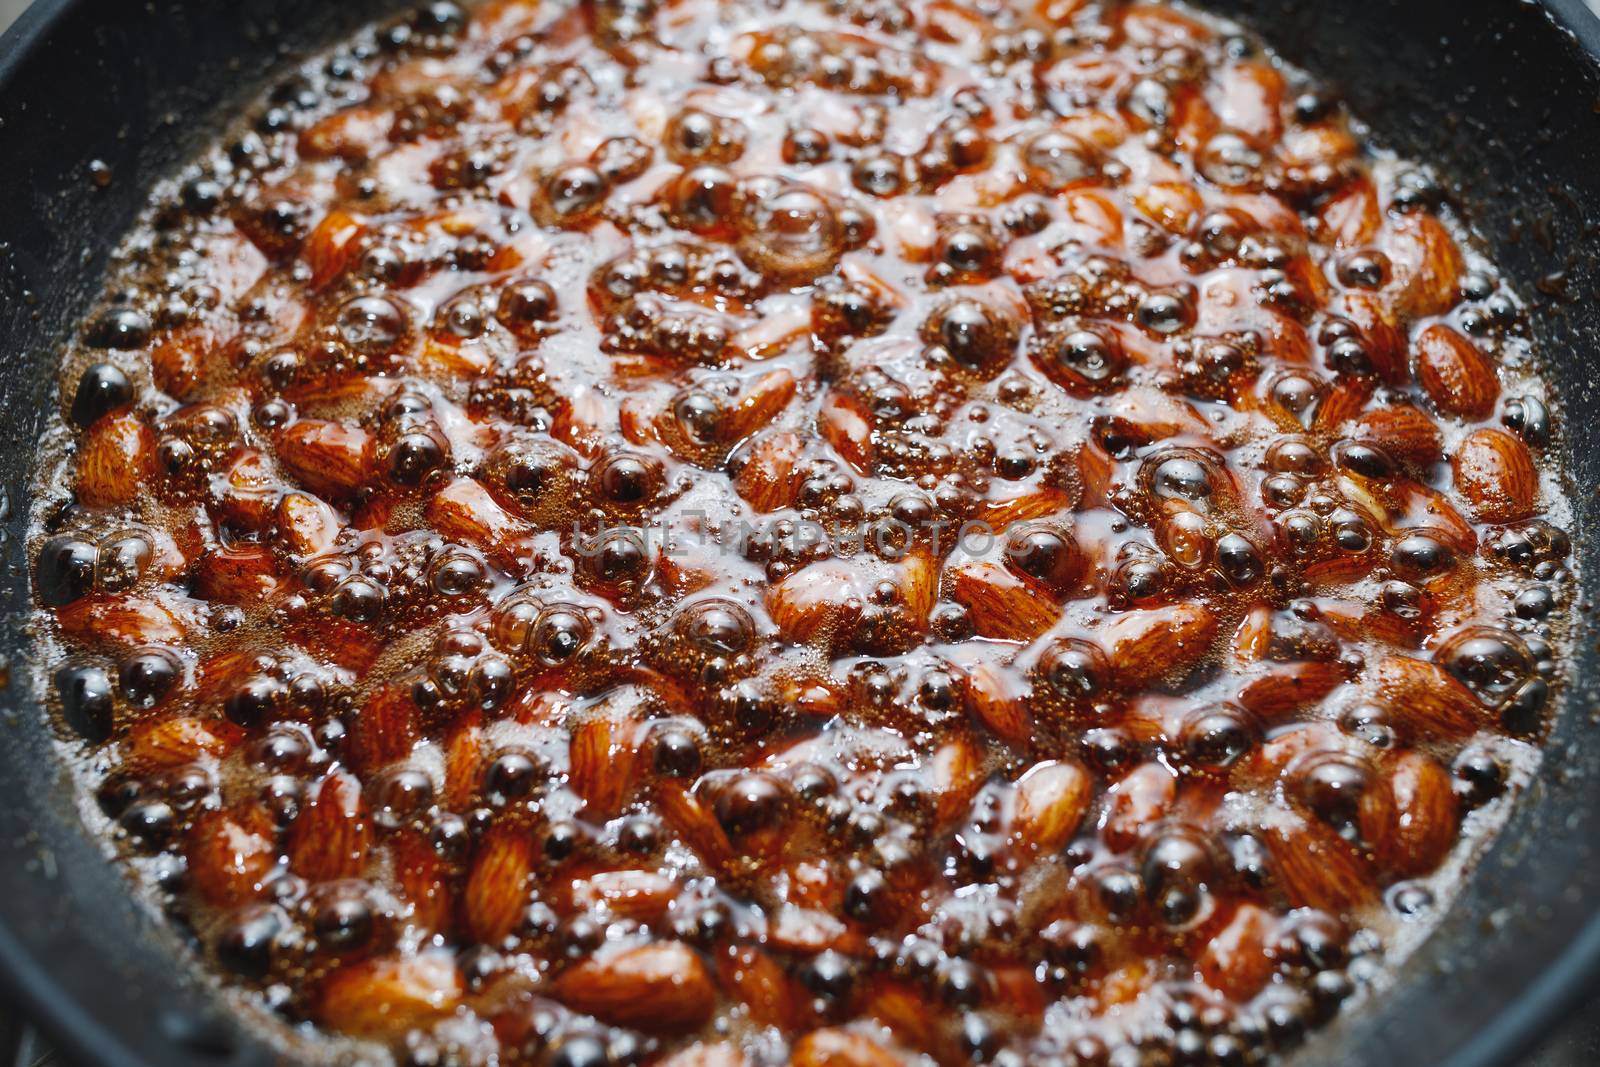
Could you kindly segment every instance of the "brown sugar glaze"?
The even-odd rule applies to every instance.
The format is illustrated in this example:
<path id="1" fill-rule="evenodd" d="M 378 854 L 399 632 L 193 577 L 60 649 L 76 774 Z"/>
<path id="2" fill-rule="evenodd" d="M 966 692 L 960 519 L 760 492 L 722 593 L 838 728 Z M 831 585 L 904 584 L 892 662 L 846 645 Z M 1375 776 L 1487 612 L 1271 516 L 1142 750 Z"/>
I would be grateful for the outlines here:
<path id="1" fill-rule="evenodd" d="M 574 6 L 495 0 L 470 11 L 435 3 L 307 65 L 154 201 L 66 365 L 58 459 L 44 465 L 34 558 L 54 681 L 96 820 L 218 967 L 270 1008 L 416 1064 L 1253 1063 L 1291 1045 L 1369 982 L 1438 904 L 1535 762 L 1569 580 L 1547 409 L 1508 289 L 1464 248 L 1434 180 L 1373 150 L 1338 106 L 1236 29 L 1161 4 L 609 1 Z"/>

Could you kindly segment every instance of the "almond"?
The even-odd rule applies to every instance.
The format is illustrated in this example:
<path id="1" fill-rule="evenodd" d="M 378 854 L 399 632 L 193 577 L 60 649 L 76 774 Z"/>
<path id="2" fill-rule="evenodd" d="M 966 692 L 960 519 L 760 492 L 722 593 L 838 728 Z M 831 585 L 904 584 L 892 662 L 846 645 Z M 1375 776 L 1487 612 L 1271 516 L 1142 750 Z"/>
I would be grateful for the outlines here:
<path id="1" fill-rule="evenodd" d="M 1539 482 L 1530 452 L 1520 438 L 1499 429 L 1480 429 L 1472 433 L 1462 442 L 1452 458 L 1456 487 L 1467 500 L 1480 520 L 1497 523 L 1507 523 L 1530 517 L 1537 509 Z"/>
<path id="2" fill-rule="evenodd" d="M 637 750 L 635 721 L 625 716 L 600 714 L 576 725 L 571 736 L 569 780 L 573 789 L 585 802 L 585 814 L 601 821 L 616 816 L 635 784 L 633 770 Z"/>
<path id="3" fill-rule="evenodd" d="M 182 646 L 188 643 L 190 625 L 174 611 L 161 602 L 148 597 L 91 595 L 57 609 L 57 620 L 64 634 L 85 643 L 129 647 L 148 645 Z"/>
<path id="4" fill-rule="evenodd" d="M 1273 859 L 1278 883 L 1293 905 L 1318 908 L 1337 916 L 1371 902 L 1376 896 L 1377 888 L 1370 866 L 1351 845 L 1330 828 L 1316 821 L 1284 816 L 1265 829 L 1262 839 Z"/>
<path id="5" fill-rule="evenodd" d="M 1087 811 L 1093 792 L 1091 777 L 1083 768 L 1074 762 L 1052 760 L 1035 764 L 1016 781 L 1014 827 L 1019 842 L 1026 851 L 1048 854 L 1057 851 L 1075 834 Z"/>
<path id="6" fill-rule="evenodd" d="M 991 732 L 1014 746 L 1025 747 L 1032 738 L 1032 718 L 1028 705 L 1028 693 L 1011 672 L 997 665 L 979 664 L 966 671 L 962 680 L 968 706 L 975 717 Z"/>
<path id="7" fill-rule="evenodd" d="M 873 421 L 864 403 L 853 394 L 835 390 L 826 397 L 818 411 L 818 431 L 822 437 L 856 473 L 867 477 L 872 473 L 875 461 L 875 446 L 872 439 Z"/>
<path id="8" fill-rule="evenodd" d="M 379 957 L 344 967 L 329 977 L 323 985 L 316 1017 L 332 1030 L 366 1038 L 398 1037 L 409 1031 L 428 1026 L 452 1012 L 462 997 L 462 982 L 451 953 L 447 951 L 430 951 L 419 954 Z"/>
<path id="9" fill-rule="evenodd" d="M 427 511 L 428 521 L 442 533 L 480 547 L 496 562 L 515 573 L 526 571 L 527 540 L 533 531 L 500 506 L 485 487 L 471 478 L 459 478 L 445 485 L 430 500 Z"/>
<path id="10" fill-rule="evenodd" d="M 1373 791 L 1382 794 L 1377 802 L 1361 806 L 1360 828 L 1379 865 L 1402 877 L 1417 877 L 1434 871 L 1448 855 L 1457 840 L 1459 808 L 1450 773 L 1431 757 L 1416 751 L 1399 755 L 1386 779 L 1376 784 Z"/>
<path id="11" fill-rule="evenodd" d="M 462 924 L 466 934 L 476 942 L 492 946 L 499 945 L 516 926 L 528 903 L 528 878 L 534 867 L 534 839 L 529 828 L 509 823 L 500 823 L 490 829 L 478 845 L 462 894 Z"/>
<path id="12" fill-rule="evenodd" d="M 375 439 L 365 430 L 335 422 L 307 419 L 296 421 L 277 435 L 277 457 L 300 484 L 317 493 L 335 497 L 351 497 L 373 482 Z"/>
<path id="13" fill-rule="evenodd" d="M 737 1044 L 730 1042 L 719 1042 L 711 1043 L 697 1042 L 659 1061 L 657 1067 L 749 1067 L 749 1062 Z"/>
<path id="14" fill-rule="evenodd" d="M 259 449 L 240 449 L 234 456 L 220 485 L 214 479 L 212 493 L 217 509 L 231 523 L 240 528 L 256 531 L 264 530 L 284 488 L 275 476 L 268 458 Z"/>
<path id="15" fill-rule="evenodd" d="M 1495 364 L 1468 339 L 1445 324 L 1437 323 L 1426 328 L 1415 338 L 1417 380 L 1439 412 L 1470 420 L 1481 420 L 1492 414 L 1499 395 L 1499 385 Z"/>
<path id="16" fill-rule="evenodd" d="M 1323 202 L 1317 209 L 1317 228 L 1320 239 L 1331 242 L 1341 249 L 1356 249 L 1368 244 L 1377 234 L 1383 221 L 1375 186 L 1369 178 L 1361 177 L 1346 183 L 1342 189 Z"/>
<path id="17" fill-rule="evenodd" d="M 78 455 L 76 491 L 79 501 L 91 507 L 111 507 L 129 504 L 148 488 L 156 473 L 155 434 L 141 417 L 129 410 L 103 416 L 88 429 Z"/>
<path id="18" fill-rule="evenodd" d="M 482 724 L 479 715 L 473 714 L 456 725 L 445 744 L 445 779 L 441 797 L 442 805 L 449 810 L 465 810 L 471 807 L 480 787 L 486 762 Z"/>
<path id="19" fill-rule="evenodd" d="M 1238 907 L 1226 925 L 1211 938 L 1197 961 L 1197 968 L 1208 985 L 1236 1001 L 1248 1001 L 1263 989 L 1275 971 L 1275 963 L 1269 951 L 1277 924 L 1268 911 L 1254 904 L 1244 903 Z"/>
<path id="20" fill-rule="evenodd" d="M 902 1059 L 866 1036 L 840 1028 L 827 1028 L 811 1031 L 796 1042 L 791 1053 L 789 1067 L 904 1067 Z"/>
<path id="21" fill-rule="evenodd" d="M 972 797 L 983 784 L 984 772 L 977 748 L 965 737 L 956 737 L 940 746 L 929 760 L 929 787 L 934 799 L 936 823 L 941 827 L 949 825 L 967 809 Z"/>
<path id="22" fill-rule="evenodd" d="M 1200 661 L 1210 650 L 1218 625 L 1215 615 L 1204 606 L 1184 603 L 1161 608 L 1131 611 L 1120 615 L 1104 628 L 1101 642 L 1107 650 L 1111 667 L 1122 686 L 1135 687 L 1161 677 L 1183 673 Z"/>
<path id="23" fill-rule="evenodd" d="M 1352 439 L 1378 447 L 1396 460 L 1416 468 L 1427 470 L 1443 458 L 1441 436 L 1438 426 L 1427 415 L 1413 407 L 1405 405 L 1371 411 L 1359 417 L 1350 431 Z"/>
<path id="24" fill-rule="evenodd" d="M 173 330 L 160 340 L 151 350 L 150 356 L 153 381 L 160 390 L 181 401 L 188 399 L 198 384 L 206 367 L 218 348 L 218 338 L 212 329 L 205 325 L 195 324 Z"/>
<path id="25" fill-rule="evenodd" d="M 804 1024 L 807 1014 L 805 1008 L 808 998 L 796 981 L 772 956 L 753 946 L 736 944 L 723 955 L 718 965 L 718 979 L 730 999 L 741 1002 L 751 1021 L 760 1026 L 792 1030 Z"/>
<path id="26" fill-rule="evenodd" d="M 302 492 L 290 492 L 283 495 L 278 502 L 275 513 L 276 526 L 291 552 L 300 556 L 313 556 L 327 551 L 333 547 L 343 527 L 343 522 L 339 514 L 328 504 L 313 495 Z"/>
<path id="27" fill-rule="evenodd" d="M 1099 828 L 1107 844 L 1118 850 L 1130 849 L 1139 841 L 1146 829 L 1166 816 L 1176 798 L 1177 784 L 1175 775 L 1160 763 L 1148 762 L 1135 768 L 1108 790 Z"/>
<path id="28" fill-rule="evenodd" d="M 680 892 L 678 882 L 669 874 L 653 870 L 624 869 L 598 872 L 574 878 L 566 888 L 566 903 L 573 911 L 590 912 L 598 908 L 615 915 L 644 923 L 660 922 Z"/>
<path id="29" fill-rule="evenodd" d="M 797 467 L 805 449 L 802 440 L 794 433 L 782 431 L 757 439 L 734 480 L 738 495 L 760 513 L 773 512 L 792 504 L 798 485 Z"/>
<path id="30" fill-rule="evenodd" d="M 790 371 L 780 368 L 764 374 L 742 392 L 732 410 L 722 419 L 718 429 L 718 436 L 730 444 L 745 439 L 766 426 L 790 403 L 796 392 L 796 380 Z"/>
<path id="31" fill-rule="evenodd" d="M 633 948 L 605 951 L 565 971 L 554 983 L 556 997 L 573 1009 L 615 1025 L 647 1028 L 653 1031 L 696 1028 L 709 1019 L 715 1007 L 716 990 L 698 953 L 678 942 L 660 942 Z"/>
<path id="32" fill-rule="evenodd" d="M 388 685 L 378 689 L 368 697 L 354 721 L 351 739 L 351 759 L 355 766 L 364 771 L 375 772 L 407 756 L 416 742 L 418 710 L 407 685 Z"/>
<path id="33" fill-rule="evenodd" d="M 360 247 L 360 239 L 366 228 L 362 220 L 342 210 L 336 209 L 327 214 L 310 234 L 302 251 L 302 256 L 313 272 L 309 283 L 313 289 L 321 289 L 343 272 Z"/>
<path id="34" fill-rule="evenodd" d="M 344 771 L 336 770 L 323 779 L 290 828 L 287 849 L 291 870 L 312 882 L 358 877 L 365 867 L 371 840 L 371 831 L 358 780 Z"/>
<path id="35" fill-rule="evenodd" d="M 732 863 L 737 855 L 725 831 L 707 804 L 677 784 L 663 783 L 657 787 L 657 805 L 663 817 L 705 864 L 714 868 L 722 868 Z"/>
<path id="36" fill-rule="evenodd" d="M 235 810 L 204 812 L 189 830 L 186 855 L 190 880 L 201 895 L 212 904 L 225 908 L 237 907 L 258 896 L 264 879 L 276 864 L 276 834 L 272 818 L 264 809 L 253 806 Z"/>
<path id="37" fill-rule="evenodd" d="M 238 731 L 221 724 L 212 725 L 192 717 L 180 716 L 145 721 L 134 727 L 124 742 L 124 762 L 130 767 L 151 771 L 186 765 L 203 757 L 220 758 L 234 747 Z"/>
<path id="38" fill-rule="evenodd" d="M 809 643 L 827 629 L 851 629 L 859 618 L 862 606 L 858 564 L 841 559 L 825 559 L 798 570 L 767 591 L 766 606 L 782 638 L 797 645 Z"/>
<path id="39" fill-rule="evenodd" d="M 1460 253 L 1453 238 L 1440 220 L 1431 214 L 1418 212 L 1403 215 L 1393 222 L 1382 246 L 1392 264 L 1399 308 L 1405 314 L 1417 318 L 1443 314 L 1455 304 L 1459 291 L 1459 279 L 1463 269 Z"/>
<path id="40" fill-rule="evenodd" d="M 1435 664 L 1412 658 L 1393 656 L 1381 660 L 1374 673 L 1377 696 L 1402 726 L 1412 726 L 1418 735 L 1439 735 L 1452 738 L 1469 736 L 1490 723 L 1491 718 L 1473 693 L 1452 675 Z"/>
<path id="41" fill-rule="evenodd" d="M 195 593 L 207 600 L 238 605 L 255 606 L 271 598 L 282 585 L 276 574 L 277 562 L 270 549 L 264 545 L 246 542 L 237 545 L 210 549 L 195 563 Z"/>
<path id="42" fill-rule="evenodd" d="M 1394 314 L 1377 294 L 1357 291 L 1344 296 L 1344 316 L 1356 327 L 1368 358 L 1379 377 L 1390 384 L 1401 385 L 1410 381 L 1407 336 Z"/>
<path id="43" fill-rule="evenodd" d="M 1237 699 L 1241 705 L 1269 723 L 1322 699 L 1344 682 L 1344 668 L 1336 662 L 1307 661 L 1272 665 L 1265 668 L 1240 689 Z"/>
<path id="44" fill-rule="evenodd" d="M 391 860 L 400 896 L 411 908 L 409 922 L 417 929 L 433 933 L 448 934 L 451 928 L 452 905 L 449 872 L 431 842 L 421 832 L 404 828 L 392 838 L 389 847 Z"/>
<path id="45" fill-rule="evenodd" d="M 338 111 L 322 119 L 303 131 L 299 139 L 299 150 L 311 158 L 337 157 L 353 162 L 363 161 L 371 157 L 387 140 L 394 117 L 389 110 L 373 105 L 361 104 Z"/>
<path id="46" fill-rule="evenodd" d="M 1060 617 L 1061 610 L 1052 598 L 1012 573 L 1002 564 L 980 560 L 974 560 L 948 567 L 951 597 L 967 608 L 973 628 L 981 636 L 994 639 L 1029 642 L 1051 628 Z"/>

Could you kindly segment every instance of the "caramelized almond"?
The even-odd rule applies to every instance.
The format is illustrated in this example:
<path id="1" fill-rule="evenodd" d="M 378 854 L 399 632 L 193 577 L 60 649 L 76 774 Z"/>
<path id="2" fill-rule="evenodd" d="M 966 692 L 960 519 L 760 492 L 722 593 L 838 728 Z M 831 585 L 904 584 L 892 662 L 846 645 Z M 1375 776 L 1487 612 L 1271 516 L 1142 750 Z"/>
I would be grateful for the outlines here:
<path id="1" fill-rule="evenodd" d="M 1076 763 L 1052 760 L 1035 764 L 1016 781 L 1014 824 L 1019 843 L 1028 851 L 1050 853 L 1062 847 L 1076 832 L 1087 811 L 1093 792 L 1091 780 L 1083 768 Z"/>
<path id="2" fill-rule="evenodd" d="M 287 849 L 291 869 L 309 881 L 314 882 L 356 877 L 364 870 L 371 841 L 371 829 L 358 781 L 344 771 L 336 770 L 323 779 L 296 818 L 289 831 Z"/>
<path id="3" fill-rule="evenodd" d="M 1106 647 L 1111 666 L 1121 684 L 1134 688 L 1156 678 L 1185 672 L 1209 653 L 1217 628 L 1216 616 L 1207 608 L 1197 604 L 1178 604 L 1169 607 L 1131 611 L 1116 617 L 1102 632 L 1101 642 Z"/>
<path id="4" fill-rule="evenodd" d="M 320 1022 L 334 1030 L 365 1038 L 393 1038 L 434 1023 L 450 1013 L 461 1000 L 463 990 L 460 976 L 450 952 L 425 950 L 422 954 L 382 956 L 340 968 L 324 982 L 316 1014 Z"/>
<path id="5" fill-rule="evenodd" d="M 1443 413 L 1471 420 L 1480 420 L 1492 414 L 1499 395 L 1499 384 L 1495 366 L 1471 341 L 1446 325 L 1438 323 L 1425 328 L 1415 341 L 1417 379 L 1437 409 Z"/>
<path id="6" fill-rule="evenodd" d="M 1459 445 L 1452 458 L 1456 488 L 1468 501 L 1480 519 L 1487 522 L 1506 523 L 1526 518 L 1534 514 L 1538 507 L 1539 485 L 1537 472 L 1527 446 L 1517 437 L 1500 429 L 1480 429 L 1472 433 Z"/>
<path id="7" fill-rule="evenodd" d="M 271 816 L 259 807 L 247 807 L 236 810 L 206 812 L 196 820 L 189 833 L 186 853 L 190 880 L 205 899 L 219 908 L 237 907 L 260 894 L 264 878 L 276 865 L 276 834 Z"/>
<path id="8" fill-rule="evenodd" d="M 663 942 L 604 952 L 565 971 L 555 982 L 555 995 L 571 1008 L 615 1025 L 643 1027 L 653 1030 L 692 1029 L 704 1023 L 713 1013 L 716 991 L 700 955 L 679 942 Z"/>
<path id="9" fill-rule="evenodd" d="M 126 411 L 101 417 L 88 429 L 78 456 L 76 488 L 78 499 L 90 507 L 111 507 L 128 504 L 149 488 L 156 470 L 154 433 L 138 414 Z"/>
<path id="10" fill-rule="evenodd" d="M 488 945 L 498 945 L 509 935 L 522 915 L 528 903 L 527 880 L 533 869 L 534 845 L 532 833 L 528 828 L 512 823 L 502 823 L 491 829 L 478 846 L 467 877 L 461 901 L 463 930 L 476 942 Z"/>
<path id="11" fill-rule="evenodd" d="M 321 420 L 307 419 L 295 422 L 279 433 L 276 441 L 278 458 L 300 483 L 315 492 L 337 497 L 350 497 L 372 483 L 374 475 L 373 459 L 375 444 L 372 435 L 360 428 Z"/>
<path id="12" fill-rule="evenodd" d="M 1013 574 L 1002 564 L 978 560 L 947 567 L 952 598 L 967 608 L 973 628 L 981 636 L 997 639 L 1026 642 L 1032 640 L 1052 627 L 1060 616 L 1060 609 L 1052 598 Z"/>
<path id="13" fill-rule="evenodd" d="M 1362 803 L 1360 829 L 1380 866 L 1402 877 L 1416 877 L 1433 872 L 1448 855 L 1457 840 L 1459 807 L 1451 776 L 1433 757 L 1415 751 L 1401 754 L 1389 769 L 1387 777 L 1375 785 L 1374 792 L 1381 795 L 1381 803 Z"/>

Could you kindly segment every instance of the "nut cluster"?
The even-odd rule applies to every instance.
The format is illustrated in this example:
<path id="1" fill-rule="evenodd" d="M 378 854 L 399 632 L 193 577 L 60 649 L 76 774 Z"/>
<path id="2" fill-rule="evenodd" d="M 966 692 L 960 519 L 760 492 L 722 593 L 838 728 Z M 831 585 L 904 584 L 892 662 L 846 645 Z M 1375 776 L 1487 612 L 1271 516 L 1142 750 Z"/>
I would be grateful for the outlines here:
<path id="1" fill-rule="evenodd" d="M 1160 4 L 686 0 L 487 1 L 471 10 L 434 2 L 304 67 L 154 202 L 68 363 L 63 410 L 74 440 L 32 543 L 38 600 L 65 649 L 53 677 L 106 823 L 210 958 L 286 1016 L 385 1046 L 401 1063 L 475 1065 L 1244 1064 L 1292 1046 L 1380 969 L 1394 922 L 1426 919 L 1537 755 L 1569 575 L 1547 408 L 1507 289 L 1456 239 L 1443 193 L 1425 171 L 1373 155 L 1338 106 L 1245 35 Z"/>

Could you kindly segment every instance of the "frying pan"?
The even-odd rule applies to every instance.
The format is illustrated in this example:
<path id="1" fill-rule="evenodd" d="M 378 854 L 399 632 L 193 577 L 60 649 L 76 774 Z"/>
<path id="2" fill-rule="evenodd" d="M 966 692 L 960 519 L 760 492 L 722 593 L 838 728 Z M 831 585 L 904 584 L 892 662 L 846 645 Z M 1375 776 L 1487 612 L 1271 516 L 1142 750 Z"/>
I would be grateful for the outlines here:
<path id="1" fill-rule="evenodd" d="M 179 935 L 133 900 L 102 844 L 85 833 L 71 787 L 54 754 L 44 699 L 27 670 L 28 563 L 22 548 L 33 458 L 56 392 L 58 348 L 90 305 L 112 243 L 131 225 L 151 183 L 205 143 L 222 117 L 260 91 L 273 70 L 398 7 L 390 0 L 39 0 L 0 41 L 0 612 L 0 656 L 12 666 L 0 695 L 0 982 L 73 1060 L 110 1067 L 242 1067 L 283 1061 L 204 981 Z M 1596 418 L 1600 244 L 1600 24 L 1575 0 L 1338 0 L 1212 0 L 1208 7 L 1258 27 L 1286 57 L 1328 80 L 1383 142 L 1408 157 L 1437 162 L 1481 244 L 1521 288 L 1558 405 L 1557 422 L 1572 478 L 1583 601 L 1593 601 L 1600 582 L 1600 543 L 1594 540 L 1600 419 Z M 1472 1067 L 1509 1062 L 1590 987 L 1600 964 L 1600 715 L 1600 659 L 1596 628 L 1585 613 L 1542 773 L 1436 933 L 1404 966 L 1394 987 L 1311 1040 L 1295 1065 L 1426 1064 Z M 109 168 L 109 185 L 90 180 L 92 160 Z"/>

